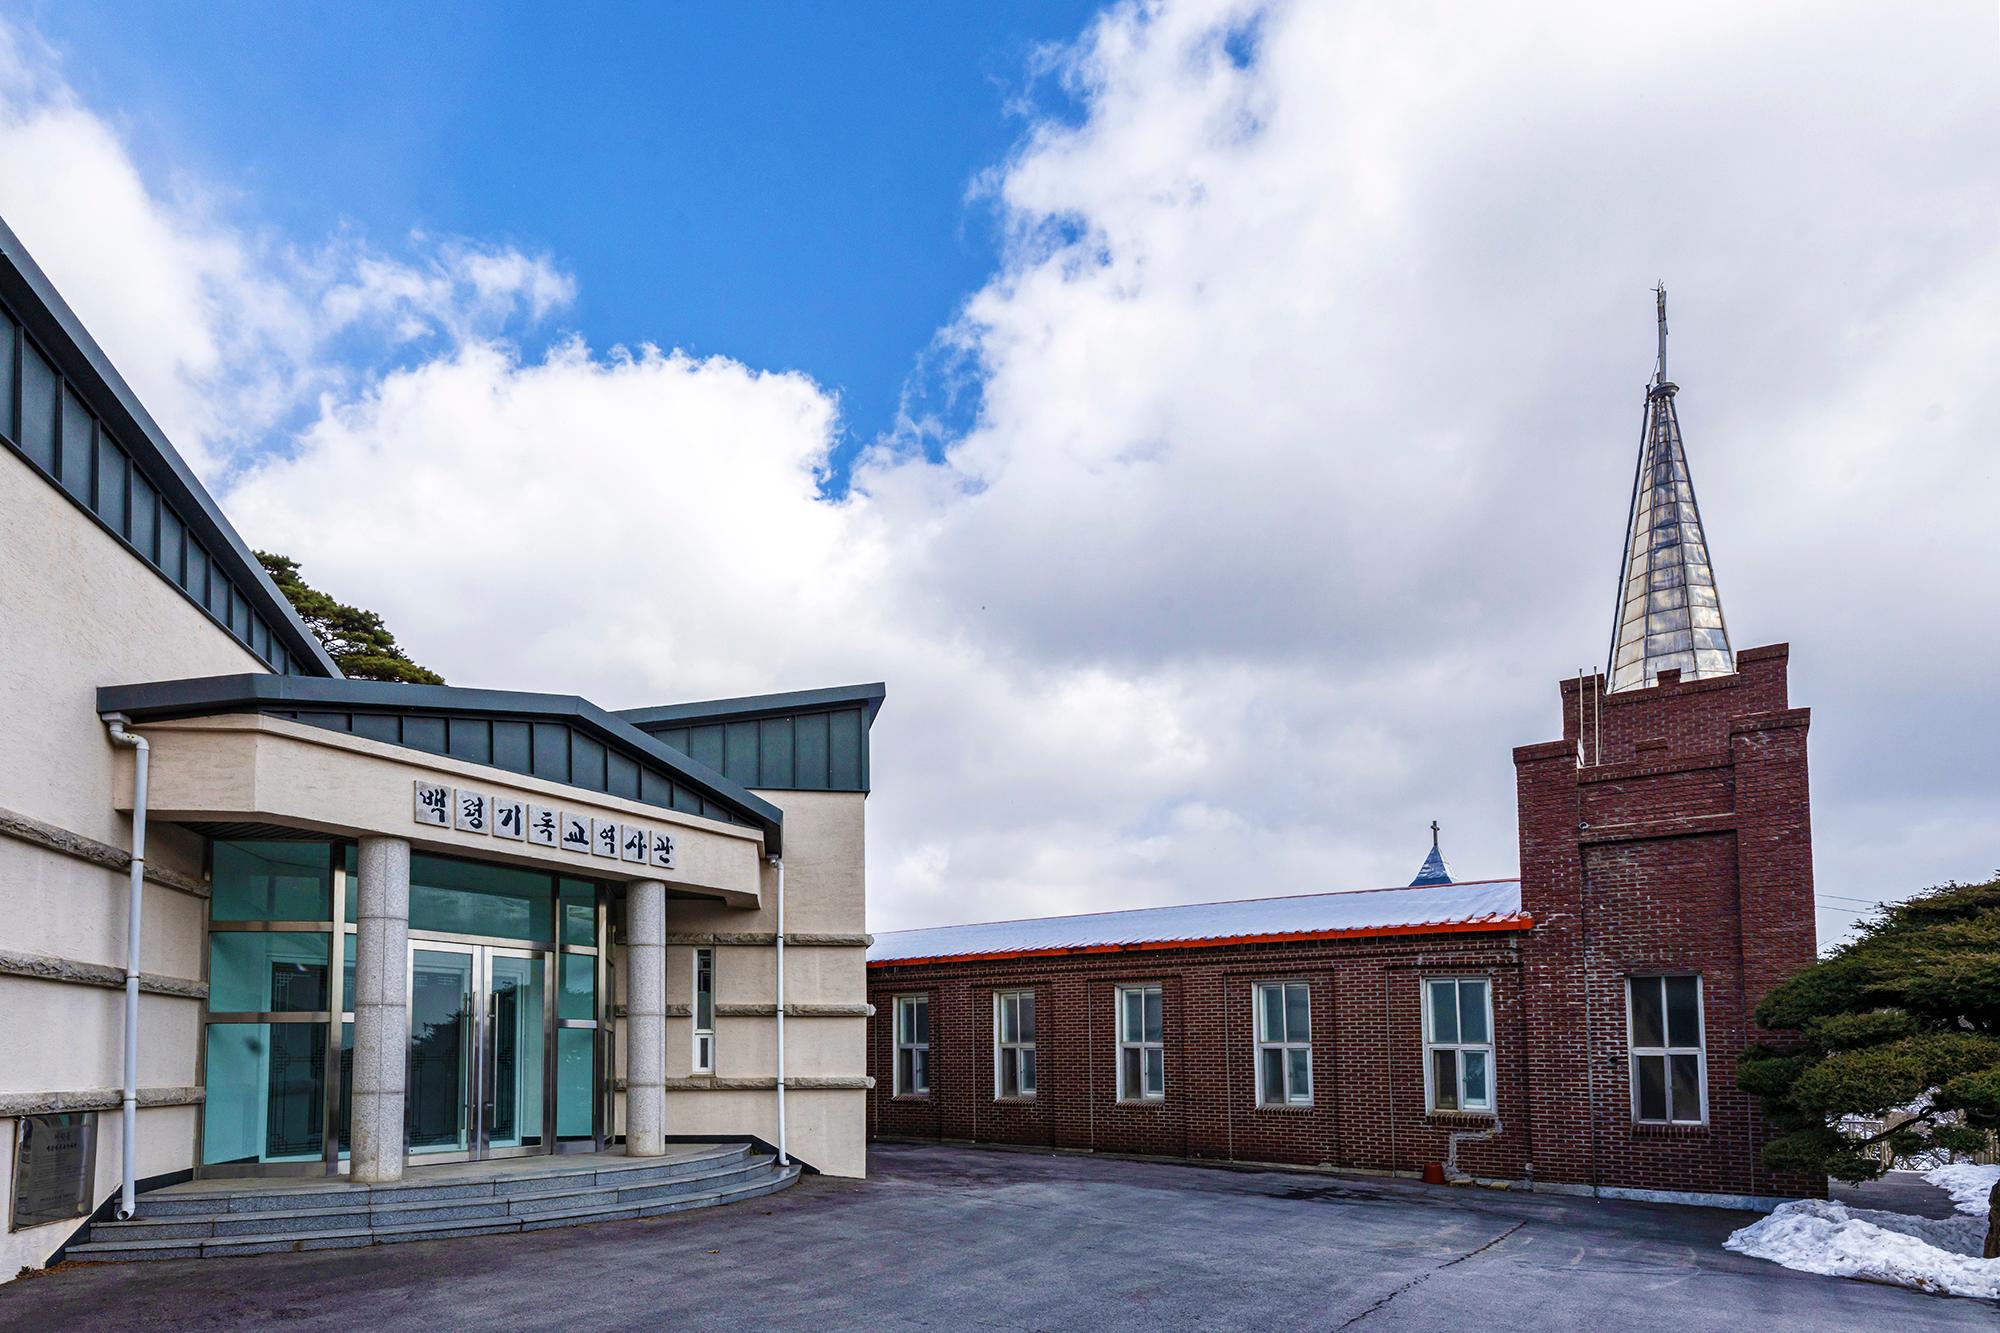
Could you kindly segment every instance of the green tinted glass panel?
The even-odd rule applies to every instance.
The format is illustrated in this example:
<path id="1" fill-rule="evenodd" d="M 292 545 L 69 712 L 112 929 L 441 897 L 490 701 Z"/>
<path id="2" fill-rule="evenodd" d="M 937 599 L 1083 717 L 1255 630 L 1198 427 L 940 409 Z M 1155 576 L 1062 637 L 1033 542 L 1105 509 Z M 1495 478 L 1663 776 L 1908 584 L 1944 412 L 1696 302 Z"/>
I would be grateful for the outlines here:
<path id="1" fill-rule="evenodd" d="M 216 1023 L 206 1027 L 205 1102 L 203 1117 L 203 1163 L 209 1164 L 318 1160 L 324 1149 L 326 1023 Z"/>
<path id="2" fill-rule="evenodd" d="M 211 919 L 218 922 L 283 920 L 314 921 L 331 919 L 331 883 L 329 845 L 322 842 L 218 841 L 213 845 Z"/>
<path id="3" fill-rule="evenodd" d="M 357 933 L 347 931 L 344 935 L 343 960 L 343 980 L 342 1001 L 344 1009 L 351 1012 L 354 1007 L 356 992 L 355 982 Z"/>
<path id="4" fill-rule="evenodd" d="M 468 1097 L 477 1076 L 475 953 L 469 951 L 418 947 L 411 950 L 409 1022 L 410 1046 L 405 1098 L 406 1141 L 411 1154 L 462 1151 L 469 1146 L 472 1129 L 467 1116 Z"/>
<path id="5" fill-rule="evenodd" d="M 557 1129 L 559 1138 L 590 1138 L 594 1133 L 593 1107 L 595 1086 L 594 1055 L 596 1033 L 595 1029 L 558 1029 L 558 1047 L 557 1100 Z"/>
<path id="6" fill-rule="evenodd" d="M 496 953 L 489 958 L 490 995 L 488 1017 L 492 1029 L 486 1054 L 490 1063 L 487 1120 L 489 1144 L 495 1147 L 538 1146 L 543 1142 L 545 1058 L 543 959 L 505 956 Z"/>
<path id="7" fill-rule="evenodd" d="M 209 1009 L 214 1013 L 309 1012 L 328 1008 L 327 970 L 330 935 L 319 933 L 214 931 L 210 936 Z"/>
<path id="8" fill-rule="evenodd" d="M 411 857 L 410 928 L 414 929 L 550 943 L 553 932 L 554 878 L 544 873 L 418 854 Z"/>
<path id="9" fill-rule="evenodd" d="M 596 929 L 596 891 L 593 883 L 565 878 L 560 881 L 560 892 L 563 926 L 562 944 L 577 946 L 595 946 L 597 942 Z"/>
<path id="10" fill-rule="evenodd" d="M 341 1157 L 348 1156 L 350 1146 L 349 1129 L 351 1122 L 351 1098 L 353 1081 L 354 1023 L 345 1021 L 342 1025 L 339 1104 L 336 1131 L 338 1138 L 338 1152 Z"/>
<path id="11" fill-rule="evenodd" d="M 591 955 L 560 954 L 562 985 L 559 1002 L 559 1017 L 563 1019 L 591 1020 L 596 1018 L 596 994 L 595 981 L 596 957 Z"/>
<path id="12" fill-rule="evenodd" d="M 358 848 L 350 843 L 343 848 L 344 882 L 344 919 L 350 923 L 358 921 Z"/>

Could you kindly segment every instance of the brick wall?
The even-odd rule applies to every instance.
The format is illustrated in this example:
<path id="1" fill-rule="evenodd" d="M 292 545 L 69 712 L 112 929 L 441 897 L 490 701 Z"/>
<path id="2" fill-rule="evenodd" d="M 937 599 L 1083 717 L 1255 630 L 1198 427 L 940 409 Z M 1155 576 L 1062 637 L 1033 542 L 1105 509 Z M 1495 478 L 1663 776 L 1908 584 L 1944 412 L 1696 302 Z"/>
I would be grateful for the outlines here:
<path id="1" fill-rule="evenodd" d="M 1740 653 L 1738 675 L 1601 696 L 1602 677 L 1563 682 L 1564 738 L 1515 750 L 1523 900 L 1533 929 L 1268 943 L 870 967 L 871 1134 L 1402 1172 L 1445 1160 L 1453 1131 L 1495 1129 L 1489 1138 L 1461 1143 L 1459 1167 L 1478 1176 L 1643 1189 L 1765 1195 L 1817 1194 L 1816 1181 L 1772 1176 L 1755 1159 L 1769 1131 L 1734 1081 L 1738 1053 L 1759 1035 L 1749 1015 L 1772 986 L 1812 961 L 1815 949 L 1805 711 L 1788 707 L 1784 645 Z M 1706 1125 L 1635 1126 L 1626 1035 L 1626 978 L 1655 971 L 1701 976 L 1708 1066 Z M 1496 1117 L 1427 1115 L 1423 1082 L 1422 979 L 1448 975 L 1488 976 L 1493 984 Z M 1310 989 L 1314 1099 L 1309 1107 L 1257 1105 L 1253 987 L 1261 981 L 1304 981 Z M 1157 1104 L 1121 1103 L 1116 1094 L 1116 989 L 1130 983 L 1162 988 L 1166 1098 Z M 1038 1089 L 1032 1102 L 994 1098 L 994 992 L 1018 988 L 1036 993 Z M 931 1001 L 931 1091 L 920 1097 L 893 1095 L 894 997 L 918 992 Z"/>
<path id="2" fill-rule="evenodd" d="M 1744 650 L 1733 676 L 1683 683 L 1669 675 L 1654 687 L 1602 696 L 1602 676 L 1563 682 L 1564 739 L 1515 750 L 1524 911 L 1536 918 L 1525 966 L 1530 1114 L 1538 1177 L 1567 1183 L 1769 1196 L 1823 1193 L 1823 1183 L 1767 1173 L 1756 1159 L 1770 1134 L 1752 1099 L 1735 1089 L 1736 1063 L 1744 1046 L 1770 1037 L 1756 1029 L 1751 1013 L 1768 990 L 1815 958 L 1806 741 L 1809 713 L 1788 706 L 1786 645 Z M 1627 979 L 1649 973 L 1690 973 L 1700 976 L 1707 1062 L 1706 1124 L 1695 1126 L 1635 1125 L 1627 1037 Z"/>
<path id="3" fill-rule="evenodd" d="M 1426 1115 L 1422 1072 L 1421 981 L 1426 976 L 1486 976 L 1494 986 L 1497 1137 L 1461 1148 L 1460 1165 L 1478 1175 L 1517 1178 L 1527 1159 L 1520 967 L 1520 930 L 1227 946 L 872 968 L 870 1133 L 1194 1158 L 1411 1171 L 1444 1159 L 1451 1131 L 1490 1127 L 1492 1117 Z M 1313 1101 L 1310 1107 L 1257 1105 L 1253 990 L 1259 982 L 1304 981 L 1310 991 Z M 1120 1103 L 1116 1085 L 1116 991 L 1124 985 L 1159 985 L 1162 994 L 1166 1097 L 1156 1104 Z M 994 1097 L 994 993 L 1024 989 L 1036 995 L 1038 1079 L 1033 1102 L 1000 1102 Z M 893 1095 L 894 998 L 914 993 L 930 997 L 932 1086 L 926 1097 Z"/>

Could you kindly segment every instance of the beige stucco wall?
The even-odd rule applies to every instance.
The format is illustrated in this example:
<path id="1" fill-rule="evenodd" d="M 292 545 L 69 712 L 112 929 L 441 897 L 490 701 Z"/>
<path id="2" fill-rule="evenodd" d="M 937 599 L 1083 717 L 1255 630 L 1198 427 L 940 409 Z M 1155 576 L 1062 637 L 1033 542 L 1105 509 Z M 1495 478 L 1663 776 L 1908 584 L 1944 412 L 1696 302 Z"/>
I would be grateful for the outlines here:
<path id="1" fill-rule="evenodd" d="M 730 1014 L 731 1007 L 770 1009 L 775 1004 L 776 952 L 774 943 L 727 942 L 748 937 L 776 937 L 776 873 L 766 868 L 763 905 L 753 913 L 677 898 L 668 902 L 667 1132 L 674 1136 L 749 1134 L 777 1142 L 776 1089 L 734 1089 L 733 1082 L 776 1079 L 776 1021 L 774 1013 Z M 864 796 L 856 793 L 760 791 L 760 795 L 785 810 L 786 928 L 786 1000 L 788 1009 L 833 1005 L 866 1007 Z M 831 1175 L 865 1175 L 865 1087 L 800 1088 L 792 1080 L 836 1079 L 857 1084 L 866 1079 L 866 1013 L 838 1016 L 789 1013 L 786 1022 L 786 1146 L 800 1159 Z M 708 1079 L 693 1072 L 693 950 L 713 935 L 716 954 L 716 1071 Z M 814 937 L 842 939 L 842 943 L 810 943 Z M 627 1068 L 620 1034 L 619 1069 Z"/>
<path id="2" fill-rule="evenodd" d="M 103 843 L 129 847 L 129 818 L 116 808 L 117 756 L 95 711 L 95 690 L 99 685 L 266 670 L 255 658 L 186 598 L 11 452 L 0 448 L 0 740 L 0 807 Z M 114 1089 L 122 1083 L 122 992 L 105 987 L 0 976 L 0 1096 Z M 125 955 L 126 874 L 13 837 L 0 836 L 0 952 L 56 957 L 122 969 Z M 149 994 L 142 999 L 141 1086 L 182 1087 L 194 1084 L 200 1001 Z M 190 979 L 201 977 L 203 899 L 148 883 L 141 970 Z M 142 1176 L 188 1169 L 194 1152 L 194 1111 L 164 1106 L 139 1111 L 138 1169 Z M 75 1226 L 54 1224 L 0 1234 L 0 1281 L 43 1261 Z M 193 877 L 200 873 L 198 840 L 162 831 L 150 847 L 152 863 Z M 118 1115 L 100 1114 L 96 1185 L 100 1199 L 116 1187 L 120 1149 Z M 11 1213 L 17 1122 L 0 1116 L 0 1208 Z"/>

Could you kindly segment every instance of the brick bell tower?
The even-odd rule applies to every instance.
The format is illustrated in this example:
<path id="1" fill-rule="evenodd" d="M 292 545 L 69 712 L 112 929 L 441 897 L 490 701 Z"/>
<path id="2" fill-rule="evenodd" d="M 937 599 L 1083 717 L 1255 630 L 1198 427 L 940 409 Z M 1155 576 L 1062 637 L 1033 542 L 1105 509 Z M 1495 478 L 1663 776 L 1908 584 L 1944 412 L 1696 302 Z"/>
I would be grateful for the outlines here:
<path id="1" fill-rule="evenodd" d="M 1814 960 L 1816 950 L 1807 759 L 1808 711 L 1788 703 L 1788 644 L 1731 650 L 1665 368 L 1665 292 L 1658 290 L 1659 360 L 1646 392 L 1645 425 L 1622 559 L 1618 608 L 1606 671 L 1561 682 L 1563 739 L 1515 749 L 1523 908 L 1536 922 L 1523 954 L 1533 1178 L 1560 1188 L 1769 1197 L 1823 1194 L 1823 1182 L 1769 1173 L 1757 1159 L 1770 1134 L 1750 1097 L 1735 1088 L 1738 1056 L 1759 1034 L 1751 1014 L 1770 989 Z"/>

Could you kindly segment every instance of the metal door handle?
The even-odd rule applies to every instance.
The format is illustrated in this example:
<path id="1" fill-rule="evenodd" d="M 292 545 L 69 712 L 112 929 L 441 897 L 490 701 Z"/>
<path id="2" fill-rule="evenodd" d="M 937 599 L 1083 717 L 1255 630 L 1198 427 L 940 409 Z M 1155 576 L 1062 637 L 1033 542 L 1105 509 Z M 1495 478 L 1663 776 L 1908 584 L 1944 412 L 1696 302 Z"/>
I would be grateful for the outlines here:
<path id="1" fill-rule="evenodd" d="M 497 1056 L 497 993 L 490 991 L 487 996 L 484 1050 L 485 1082 L 483 1106 L 483 1116 L 484 1128 L 490 1133 L 495 1127 L 495 1115 L 497 1103 L 496 1074 Z"/>

